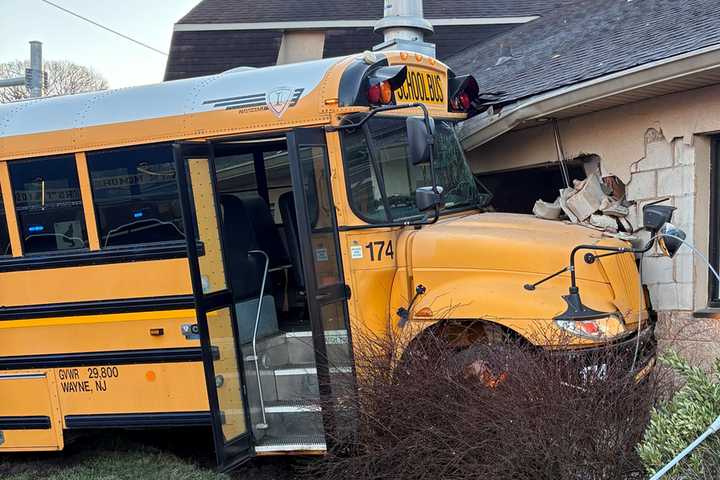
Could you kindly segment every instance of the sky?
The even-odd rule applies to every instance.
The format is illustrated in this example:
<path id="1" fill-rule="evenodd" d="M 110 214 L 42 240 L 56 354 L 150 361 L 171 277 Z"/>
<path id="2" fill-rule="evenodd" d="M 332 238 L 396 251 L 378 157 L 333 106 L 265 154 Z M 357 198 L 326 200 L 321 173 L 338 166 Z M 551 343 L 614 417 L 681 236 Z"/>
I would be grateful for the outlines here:
<path id="1" fill-rule="evenodd" d="M 167 57 L 133 43 L 61 11 L 39 0 L 0 0 L 0 63 L 18 59 L 29 59 L 30 49 L 28 41 L 35 40 L 43 41 L 43 56 L 45 60 L 68 60 L 93 68 L 104 76 L 113 88 L 161 82 L 163 78 Z M 169 52 L 173 25 L 197 4 L 200 0 L 51 0 L 55 3 L 162 51 Z"/>

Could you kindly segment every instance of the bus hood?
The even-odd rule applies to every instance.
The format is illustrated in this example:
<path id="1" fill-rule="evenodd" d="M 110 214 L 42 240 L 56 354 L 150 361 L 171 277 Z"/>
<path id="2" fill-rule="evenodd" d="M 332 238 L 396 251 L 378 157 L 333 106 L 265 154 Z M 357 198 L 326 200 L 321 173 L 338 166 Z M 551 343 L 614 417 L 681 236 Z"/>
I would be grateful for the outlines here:
<path id="1" fill-rule="evenodd" d="M 569 265 L 570 253 L 575 246 L 583 244 L 599 244 L 611 246 L 629 246 L 627 242 L 605 236 L 600 232 L 583 226 L 541 219 L 528 215 L 492 213 L 483 213 L 443 218 L 437 223 L 409 233 L 404 247 L 411 250 L 398 258 L 405 258 L 418 281 L 423 278 L 441 288 L 436 282 L 444 283 L 459 275 L 480 283 L 479 287 L 492 295 L 502 290 L 504 284 L 516 301 L 524 304 L 516 306 L 520 312 L 542 314 L 541 318 L 560 314 L 566 307 L 561 297 L 568 294 L 570 280 L 568 272 L 547 282 L 533 292 L 524 291 L 523 285 L 536 282 Z M 630 253 L 606 257 L 591 264 L 584 262 L 585 250 L 576 255 L 576 273 L 584 301 L 603 311 L 619 310 L 628 326 L 637 322 L 640 316 L 648 318 L 634 256 Z"/>
<path id="2" fill-rule="evenodd" d="M 602 243 L 608 245 L 628 246 L 625 242 L 603 237 L 602 233 L 586 227 L 541 219 L 528 215 L 493 213 L 484 213 L 444 219 L 433 225 L 424 228 L 415 235 L 411 243 L 411 268 L 474 269 L 529 273 L 527 281 L 531 283 L 538 280 L 543 276 L 557 271 L 568 265 L 572 248 L 578 245 Z M 608 283 L 598 263 L 588 265 L 582 260 L 582 253 L 576 258 L 578 279 Z"/>

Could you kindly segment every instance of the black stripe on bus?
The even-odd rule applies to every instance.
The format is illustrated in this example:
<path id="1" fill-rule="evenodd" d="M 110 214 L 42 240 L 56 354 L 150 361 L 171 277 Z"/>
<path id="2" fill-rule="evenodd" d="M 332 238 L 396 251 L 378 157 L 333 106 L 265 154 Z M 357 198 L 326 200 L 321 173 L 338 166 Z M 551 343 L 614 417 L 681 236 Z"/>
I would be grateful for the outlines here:
<path id="1" fill-rule="evenodd" d="M 190 309 L 194 308 L 194 299 L 192 295 L 178 295 L 172 296 L 138 298 L 62 303 L 8 307 L 0 307 L 0 321 L 4 321 L 39 318 L 90 315 L 140 312 L 147 311 Z"/>
<path id="2" fill-rule="evenodd" d="M 0 357 L 0 370 L 14 370 L 52 368 L 92 366 L 97 366 L 166 363 L 197 362 L 202 361 L 201 351 L 200 347 L 181 347 L 177 348 L 132 350 L 77 353 L 53 354 Z"/>
<path id="3" fill-rule="evenodd" d="M 0 430 L 46 430 L 51 428 L 51 421 L 49 417 L 45 416 L 0 416 Z"/>
<path id="4" fill-rule="evenodd" d="M 187 246 L 185 241 L 179 242 L 170 242 L 162 244 L 142 244 L 123 247 L 117 247 L 96 251 L 81 250 L 48 254 L 30 254 L 22 257 L 12 258 L 5 258 L 0 261 L 0 273 L 16 271 L 36 270 L 74 267 L 133 262 L 182 258 L 187 257 Z M 198 249 L 202 252 L 203 246 L 198 244 Z"/>
<path id="5" fill-rule="evenodd" d="M 68 429 L 113 428 L 126 428 L 155 427 L 159 428 L 170 427 L 199 426 L 206 426 L 211 424 L 211 417 L 210 412 L 203 411 L 199 412 L 144 413 L 118 414 L 103 414 L 71 415 L 65 416 L 65 424 Z"/>

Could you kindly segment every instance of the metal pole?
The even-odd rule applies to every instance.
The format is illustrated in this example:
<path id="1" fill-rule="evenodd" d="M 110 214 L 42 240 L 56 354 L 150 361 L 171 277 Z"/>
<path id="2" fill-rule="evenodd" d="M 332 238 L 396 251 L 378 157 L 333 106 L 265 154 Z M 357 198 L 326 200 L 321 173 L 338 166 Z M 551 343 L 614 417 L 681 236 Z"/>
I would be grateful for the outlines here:
<path id="1" fill-rule="evenodd" d="M 0 79 L 0 88 L 5 87 L 18 86 L 25 85 L 28 90 L 31 97 L 41 97 L 43 93 L 43 77 L 44 79 L 42 60 L 42 43 L 38 41 L 30 41 L 31 50 L 30 59 L 30 68 L 26 69 L 24 76 L 7 79 Z"/>
<path id="2" fill-rule="evenodd" d="M 433 32 L 433 25 L 423 17 L 423 0 L 385 0 L 384 17 L 375 26 L 375 31 L 383 33 L 385 41 L 372 49 L 376 51 L 382 50 L 399 49 L 413 51 L 435 57 L 435 45 L 425 42 L 425 35 Z"/>
<path id="3" fill-rule="evenodd" d="M 43 75 L 42 52 L 42 43 L 38 41 L 30 41 L 31 52 L 30 59 L 30 71 L 31 69 L 30 81 L 28 87 L 31 97 L 41 97 L 43 93 Z"/>

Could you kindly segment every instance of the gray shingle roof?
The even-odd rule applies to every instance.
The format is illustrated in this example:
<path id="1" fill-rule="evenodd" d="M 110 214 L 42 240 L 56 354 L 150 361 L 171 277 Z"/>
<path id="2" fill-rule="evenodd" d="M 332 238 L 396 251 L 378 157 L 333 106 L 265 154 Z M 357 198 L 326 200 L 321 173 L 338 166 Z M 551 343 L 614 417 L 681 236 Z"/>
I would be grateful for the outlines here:
<path id="1" fill-rule="evenodd" d="M 348 20 L 379 20 L 383 14 L 383 0 L 263 0 L 204 0 L 177 23 L 237 23 Z M 572 3 L 576 0 L 424 0 L 424 13 L 426 18 L 464 18 L 520 16 L 539 15 L 549 12 L 561 5 Z"/>
<path id="2" fill-rule="evenodd" d="M 701 48 L 720 43 L 720 19 L 717 0 L 587 0 L 575 2 L 571 5 L 468 49 L 445 60 L 457 73 L 474 73 L 482 89 L 508 91 L 507 100 L 516 100 Z"/>
<path id="3" fill-rule="evenodd" d="M 278 30 L 223 30 L 219 31 L 180 31 L 174 32 L 169 56 L 166 68 L 165 80 L 169 80 L 215 74 L 237 66 L 263 67 L 275 64 L 282 39 L 282 32 Z M 437 56 L 441 59 L 457 53 L 469 45 L 492 37 L 515 27 L 515 25 L 474 25 L 470 26 L 436 26 L 432 40 L 436 45 Z M 382 36 L 367 28 L 340 28 L 327 30 L 323 56 L 327 58 L 362 52 L 383 41 Z"/>

